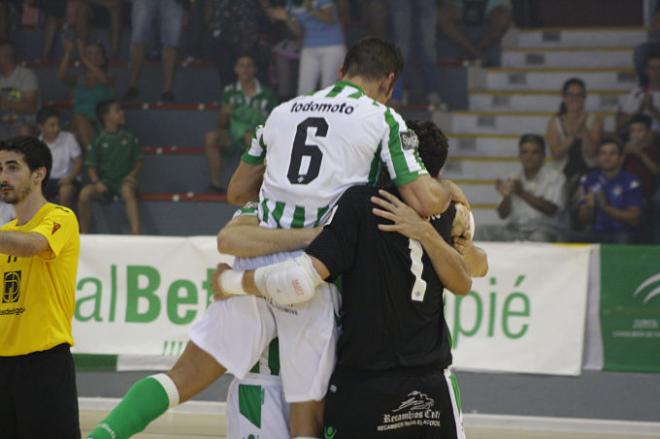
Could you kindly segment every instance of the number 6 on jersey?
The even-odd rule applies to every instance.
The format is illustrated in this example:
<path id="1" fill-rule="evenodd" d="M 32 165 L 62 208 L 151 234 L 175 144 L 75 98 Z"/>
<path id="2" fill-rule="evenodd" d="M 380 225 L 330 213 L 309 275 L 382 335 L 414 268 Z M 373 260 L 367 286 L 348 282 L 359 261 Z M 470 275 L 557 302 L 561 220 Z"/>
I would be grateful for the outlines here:
<path id="1" fill-rule="evenodd" d="M 327 137 L 328 125 L 324 118 L 315 117 L 311 117 L 298 124 L 292 150 L 290 163 L 287 174 L 287 178 L 291 184 L 308 184 L 318 177 L 323 156 L 322 152 L 317 144 L 307 144 L 308 128 L 316 128 L 315 137 Z"/>

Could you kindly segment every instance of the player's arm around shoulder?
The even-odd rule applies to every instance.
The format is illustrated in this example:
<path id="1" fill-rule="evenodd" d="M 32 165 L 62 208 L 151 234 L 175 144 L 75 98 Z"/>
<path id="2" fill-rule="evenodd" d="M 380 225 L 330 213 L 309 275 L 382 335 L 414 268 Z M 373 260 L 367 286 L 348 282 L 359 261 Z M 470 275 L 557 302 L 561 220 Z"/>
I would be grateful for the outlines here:
<path id="1" fill-rule="evenodd" d="M 447 186 L 431 177 L 424 166 L 418 152 L 419 140 L 415 132 L 409 129 L 401 116 L 390 108 L 383 107 L 384 115 L 383 121 L 384 133 L 381 139 L 381 160 L 386 163 L 391 178 L 398 188 L 399 192 L 405 203 L 423 217 L 429 217 L 444 212 L 450 204 L 451 192 Z"/>
<path id="2" fill-rule="evenodd" d="M 320 232 L 320 227 L 314 228 L 286 229 L 272 229 L 261 227 L 257 215 L 242 215 L 233 219 L 220 230 L 217 237 L 218 252 L 240 257 L 257 257 L 275 253 L 293 251 L 306 248 Z"/>
<path id="3" fill-rule="evenodd" d="M 420 175 L 415 180 L 403 185 L 398 188 L 403 200 L 419 214 L 423 217 L 430 217 L 441 213 L 445 211 L 449 205 L 451 199 L 450 190 L 445 184 L 427 175 Z"/>

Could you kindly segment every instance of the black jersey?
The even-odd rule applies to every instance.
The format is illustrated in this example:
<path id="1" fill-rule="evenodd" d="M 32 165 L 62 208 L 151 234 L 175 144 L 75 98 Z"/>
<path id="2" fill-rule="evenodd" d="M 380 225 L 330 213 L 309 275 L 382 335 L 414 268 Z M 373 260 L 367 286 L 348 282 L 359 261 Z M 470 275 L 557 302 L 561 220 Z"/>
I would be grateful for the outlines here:
<path id="1" fill-rule="evenodd" d="M 306 250 L 308 254 L 320 260 L 329 268 L 332 280 L 342 275 L 342 331 L 338 344 L 338 365 L 361 370 L 381 370 L 399 367 L 435 366 L 445 369 L 452 361 L 448 332 L 443 313 L 443 285 L 434 270 L 431 262 L 419 243 L 394 232 L 381 232 L 376 225 L 389 222 L 373 215 L 370 197 L 377 194 L 377 189 L 366 186 L 348 188 L 338 202 L 337 209 L 331 222 Z M 433 226 L 448 243 L 455 211 L 453 206 L 445 213 L 432 221 Z"/>

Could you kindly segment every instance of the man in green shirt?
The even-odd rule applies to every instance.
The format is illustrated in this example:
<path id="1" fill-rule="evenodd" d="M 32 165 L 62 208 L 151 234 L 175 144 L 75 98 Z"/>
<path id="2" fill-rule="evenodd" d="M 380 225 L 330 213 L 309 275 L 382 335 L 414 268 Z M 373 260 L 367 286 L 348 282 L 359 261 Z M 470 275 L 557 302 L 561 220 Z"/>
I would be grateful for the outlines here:
<path id="1" fill-rule="evenodd" d="M 137 178 L 142 167 L 142 154 L 135 136 L 131 133 L 121 128 L 125 121 L 124 113 L 118 101 L 106 101 L 99 104 L 97 108 L 97 116 L 103 126 L 103 130 L 99 134 L 92 142 L 86 154 L 85 162 L 90 183 L 81 190 L 79 200 L 78 213 L 81 233 L 89 233 L 92 213 L 91 206 L 92 201 L 102 199 L 110 202 L 120 195 L 124 202 L 131 229 L 132 234 L 140 234 L 140 224 L 137 197 Z"/>
<path id="2" fill-rule="evenodd" d="M 209 189 L 215 192 L 226 192 L 221 184 L 221 168 L 222 160 L 221 153 L 243 152 L 250 141 L 256 127 L 264 123 L 271 110 L 277 105 L 277 99 L 273 91 L 260 83 L 256 76 L 256 68 L 254 60 L 251 55 L 245 54 L 237 58 L 234 68 L 237 78 L 237 82 L 227 85 L 223 92 L 218 128 L 207 133 L 205 139 L 205 149 L 209 166 L 210 182 Z"/>

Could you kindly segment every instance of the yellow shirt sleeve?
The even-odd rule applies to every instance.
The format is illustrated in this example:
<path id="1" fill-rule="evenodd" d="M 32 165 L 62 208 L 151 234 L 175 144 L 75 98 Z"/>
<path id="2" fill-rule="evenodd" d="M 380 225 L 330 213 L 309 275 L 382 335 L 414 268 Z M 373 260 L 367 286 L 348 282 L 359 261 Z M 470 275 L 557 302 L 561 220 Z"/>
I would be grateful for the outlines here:
<path id="1" fill-rule="evenodd" d="M 79 226 L 76 218 L 72 211 L 60 206 L 58 206 L 46 215 L 46 217 L 38 226 L 31 230 L 33 233 L 37 233 L 43 236 L 48 242 L 50 249 L 39 254 L 38 256 L 45 260 L 52 259 L 58 256 L 63 248 L 72 238 L 78 231 Z"/>

